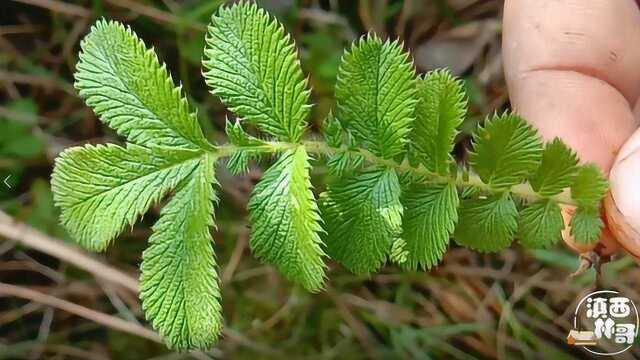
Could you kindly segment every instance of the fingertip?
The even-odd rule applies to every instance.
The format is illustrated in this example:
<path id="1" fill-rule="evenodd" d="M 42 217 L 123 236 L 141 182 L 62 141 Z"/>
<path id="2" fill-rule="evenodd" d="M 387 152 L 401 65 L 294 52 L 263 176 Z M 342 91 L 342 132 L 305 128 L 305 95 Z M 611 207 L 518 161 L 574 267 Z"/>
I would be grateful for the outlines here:
<path id="1" fill-rule="evenodd" d="M 621 92 L 628 101 L 636 99 L 640 93 L 640 73 L 636 71 L 640 63 L 640 48 L 629 45 L 640 41 L 640 12 L 634 0 L 565 0 L 561 1 L 553 0 L 519 1 L 505 1 L 503 20 L 503 52 L 506 76 L 510 87 L 517 81 L 520 74 L 541 69 L 568 70 L 584 73 L 608 83 Z"/>
<path id="2" fill-rule="evenodd" d="M 638 131 L 623 145 L 610 173 L 610 191 L 604 202 L 606 217 L 610 228 L 619 244 L 628 252 L 636 258 L 640 258 L 640 189 L 636 183 L 640 175 L 640 131 Z"/>

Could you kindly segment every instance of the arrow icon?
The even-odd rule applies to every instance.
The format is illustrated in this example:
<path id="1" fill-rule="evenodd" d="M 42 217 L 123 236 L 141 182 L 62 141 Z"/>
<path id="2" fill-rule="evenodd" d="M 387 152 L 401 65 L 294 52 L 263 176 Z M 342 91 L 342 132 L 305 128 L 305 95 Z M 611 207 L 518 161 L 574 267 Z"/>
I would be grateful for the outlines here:
<path id="1" fill-rule="evenodd" d="M 12 175 L 8 175 L 4 180 L 4 184 L 9 188 L 11 188 L 11 186 L 8 182 L 8 181 L 11 176 Z"/>

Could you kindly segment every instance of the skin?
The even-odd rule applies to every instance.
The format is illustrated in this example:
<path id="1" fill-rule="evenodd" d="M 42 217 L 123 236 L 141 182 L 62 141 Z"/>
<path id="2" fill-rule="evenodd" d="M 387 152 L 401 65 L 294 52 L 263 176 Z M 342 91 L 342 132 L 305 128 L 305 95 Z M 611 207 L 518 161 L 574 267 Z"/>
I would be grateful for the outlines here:
<path id="1" fill-rule="evenodd" d="M 545 139 L 561 138 L 576 151 L 583 162 L 595 162 L 610 178 L 610 193 L 605 203 L 603 218 L 607 226 L 598 245 L 586 246 L 575 243 L 567 230 L 563 232 L 564 241 L 577 252 L 595 251 L 602 255 L 611 255 L 621 246 L 636 258 L 640 259 L 640 188 L 636 184 L 640 178 L 640 64 L 640 9 L 635 0 L 505 0 L 503 27 L 503 52 L 506 78 L 513 108 L 536 127 Z M 572 208 L 565 208 L 562 213 L 566 220 L 571 218 Z"/>

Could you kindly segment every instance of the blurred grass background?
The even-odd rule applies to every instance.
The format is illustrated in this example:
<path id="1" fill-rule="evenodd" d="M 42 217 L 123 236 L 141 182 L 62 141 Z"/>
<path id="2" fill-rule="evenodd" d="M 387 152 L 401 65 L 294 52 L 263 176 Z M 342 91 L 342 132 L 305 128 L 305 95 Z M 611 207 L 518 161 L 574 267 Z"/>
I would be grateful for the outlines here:
<path id="1" fill-rule="evenodd" d="M 271 267 L 258 263 L 247 248 L 246 205 L 251 188 L 262 172 L 256 165 L 244 176 L 234 178 L 220 166 L 218 174 L 222 187 L 214 238 L 221 279 L 226 333 L 216 347 L 206 352 L 174 353 L 134 331 L 124 332 L 27 296 L 6 296 L 12 291 L 30 290 L 108 315 L 140 329 L 146 325 L 136 294 L 126 287 L 106 281 L 57 253 L 28 245 L 29 229 L 34 228 L 48 236 L 39 243 L 70 243 L 69 237 L 58 224 L 58 213 L 53 204 L 49 181 L 55 155 L 70 145 L 122 141 L 103 125 L 75 94 L 72 77 L 81 40 L 97 18 L 104 17 L 128 23 L 166 62 L 175 80 L 181 82 L 197 111 L 206 135 L 213 141 L 222 141 L 226 110 L 204 85 L 200 64 L 208 18 L 224 0 L 73 0 L 0 0 L 0 181 L 6 179 L 10 186 L 0 186 L 0 359 L 367 359 L 576 359 L 594 356 L 580 349 L 565 344 L 577 300 L 595 286 L 593 269 L 574 279 L 568 276 L 578 265 L 578 258 L 560 245 L 550 250 L 527 251 L 516 246 L 497 255 L 482 255 L 452 246 L 442 265 L 429 272 L 406 273 L 390 266 L 370 277 L 357 277 L 331 262 L 327 290 L 313 296 L 283 280 Z M 509 107 L 503 76 L 500 45 L 502 0 L 363 0 L 359 1 L 317 0 L 270 0 L 257 2 L 279 18 L 294 37 L 313 90 L 312 129 L 317 130 L 333 103 L 332 93 L 340 57 L 350 42 L 369 31 L 404 41 L 420 72 L 446 66 L 465 81 L 469 96 L 470 115 L 457 142 L 456 155 L 462 159 L 469 142 L 468 134 L 487 114 Z M 154 208 L 135 227 L 121 236 L 105 254 L 91 256 L 105 265 L 134 277 L 159 208 Z M 622 258 L 606 265 L 601 281 L 603 288 L 620 290 L 638 303 L 639 268 L 628 258 Z M 618 357 L 625 360 L 640 357 L 640 349 L 636 347 Z M 321 189 L 325 172 L 319 166 L 315 180 Z M 61 248 L 64 254 L 85 254 L 67 246 Z"/>

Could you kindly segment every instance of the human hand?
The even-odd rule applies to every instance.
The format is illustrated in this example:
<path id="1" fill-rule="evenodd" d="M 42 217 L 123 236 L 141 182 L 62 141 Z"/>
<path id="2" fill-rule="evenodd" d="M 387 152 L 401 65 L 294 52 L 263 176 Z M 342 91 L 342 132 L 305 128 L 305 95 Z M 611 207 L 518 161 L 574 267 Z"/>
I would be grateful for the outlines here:
<path id="1" fill-rule="evenodd" d="M 607 226 L 599 243 L 589 246 L 577 244 L 566 230 L 562 236 L 569 246 L 580 253 L 594 250 L 602 256 L 613 254 L 620 245 L 640 261 L 640 188 L 637 184 L 640 177 L 640 105 L 640 9 L 634 0 L 535 0 L 506 0 L 504 9 L 503 32 L 503 53 L 506 79 L 513 109 L 537 127 L 544 139 L 560 137 L 576 151 L 583 162 L 595 162 L 605 173 L 609 173 L 610 193 L 605 201 L 605 222 Z M 570 209 L 564 208 L 565 222 L 570 218 Z"/>

